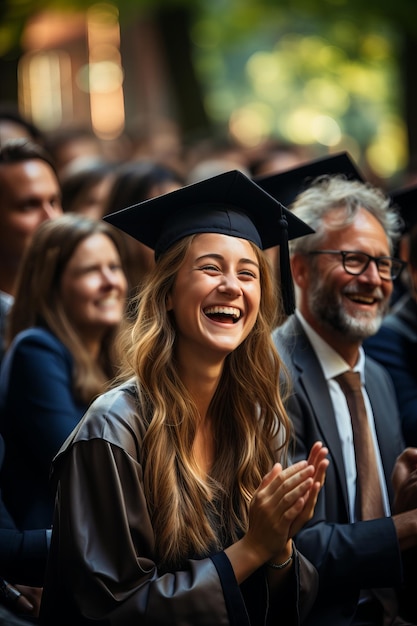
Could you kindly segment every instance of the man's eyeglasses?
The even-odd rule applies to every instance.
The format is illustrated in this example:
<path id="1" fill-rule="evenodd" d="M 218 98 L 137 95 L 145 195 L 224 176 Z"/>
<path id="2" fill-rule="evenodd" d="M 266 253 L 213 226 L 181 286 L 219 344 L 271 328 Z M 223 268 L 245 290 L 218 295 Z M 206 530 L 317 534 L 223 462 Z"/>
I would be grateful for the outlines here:
<path id="1" fill-rule="evenodd" d="M 342 256 L 342 262 L 344 269 L 348 274 L 355 275 L 359 275 L 365 272 L 368 267 L 372 260 L 376 265 L 380 278 L 384 280 L 391 281 L 397 278 L 407 264 L 399 259 L 387 256 L 374 257 L 366 253 L 358 251 L 330 250 L 318 250 L 307 253 L 313 255 L 326 254 Z"/>

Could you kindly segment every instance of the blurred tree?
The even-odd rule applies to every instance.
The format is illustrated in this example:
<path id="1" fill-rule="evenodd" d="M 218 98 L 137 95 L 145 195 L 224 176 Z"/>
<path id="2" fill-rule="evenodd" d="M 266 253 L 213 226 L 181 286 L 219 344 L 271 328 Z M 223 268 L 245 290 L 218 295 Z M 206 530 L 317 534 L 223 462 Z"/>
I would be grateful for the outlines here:
<path id="1" fill-rule="evenodd" d="M 186 132 L 204 129 L 209 130 L 211 125 L 203 103 L 203 95 L 193 62 L 192 45 L 190 35 L 192 20 L 195 9 L 189 6 L 179 6 L 175 7 L 171 6 L 161 6 L 156 12 L 156 22 L 158 26 L 164 48 L 166 61 L 171 79 L 171 87 L 176 97 L 178 121 L 182 129 Z"/>

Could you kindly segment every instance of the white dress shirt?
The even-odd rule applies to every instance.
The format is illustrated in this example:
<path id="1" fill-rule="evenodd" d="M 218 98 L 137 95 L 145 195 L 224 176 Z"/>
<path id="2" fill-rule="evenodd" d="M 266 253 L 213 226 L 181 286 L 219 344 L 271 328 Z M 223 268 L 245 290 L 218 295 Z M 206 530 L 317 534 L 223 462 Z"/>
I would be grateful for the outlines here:
<path id="1" fill-rule="evenodd" d="M 345 360 L 326 342 L 320 337 L 297 309 L 296 314 L 313 347 L 319 361 L 329 389 L 330 396 L 333 406 L 341 445 L 346 476 L 349 502 L 349 514 L 351 523 L 356 521 L 355 507 L 356 495 L 356 467 L 352 428 L 350 415 L 345 396 L 338 382 L 333 379 L 340 374 L 351 369 Z M 377 440 L 375 425 L 371 404 L 365 388 L 365 353 L 360 347 L 358 361 L 353 370 L 359 372 L 362 385 L 362 391 L 375 450 L 385 514 L 390 516 L 390 510 L 387 490 L 380 452 Z"/>

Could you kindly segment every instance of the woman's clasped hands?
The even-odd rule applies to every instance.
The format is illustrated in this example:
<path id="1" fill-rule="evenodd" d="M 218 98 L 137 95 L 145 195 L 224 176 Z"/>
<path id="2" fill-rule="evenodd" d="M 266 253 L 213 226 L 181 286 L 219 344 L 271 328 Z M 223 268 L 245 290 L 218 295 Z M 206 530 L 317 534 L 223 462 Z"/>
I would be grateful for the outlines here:
<path id="1" fill-rule="evenodd" d="M 310 520 L 313 515 L 319 492 L 324 483 L 326 473 L 329 462 L 327 458 L 328 451 L 321 442 L 317 442 L 312 446 L 308 459 L 289 466 L 284 469 L 280 463 L 276 463 L 269 473 L 265 475 L 254 495 L 250 506 L 248 531 L 239 543 L 246 553 L 246 564 L 255 566 L 256 561 L 258 567 L 266 563 L 281 564 L 286 562 L 290 563 L 290 558 L 293 549 L 291 540 L 304 525 Z M 240 572 L 245 579 L 246 575 L 239 567 L 235 567 L 235 573 L 239 576 Z"/>

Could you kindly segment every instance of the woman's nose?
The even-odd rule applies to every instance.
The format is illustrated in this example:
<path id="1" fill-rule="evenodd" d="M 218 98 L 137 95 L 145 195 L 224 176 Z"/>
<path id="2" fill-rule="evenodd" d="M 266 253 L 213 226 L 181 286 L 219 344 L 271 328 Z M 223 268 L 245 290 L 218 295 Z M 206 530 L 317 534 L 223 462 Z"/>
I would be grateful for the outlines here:
<path id="1" fill-rule="evenodd" d="M 219 286 L 219 291 L 233 295 L 240 295 L 242 292 L 240 281 L 238 279 L 233 273 L 228 273 L 222 275 L 222 280 Z"/>

